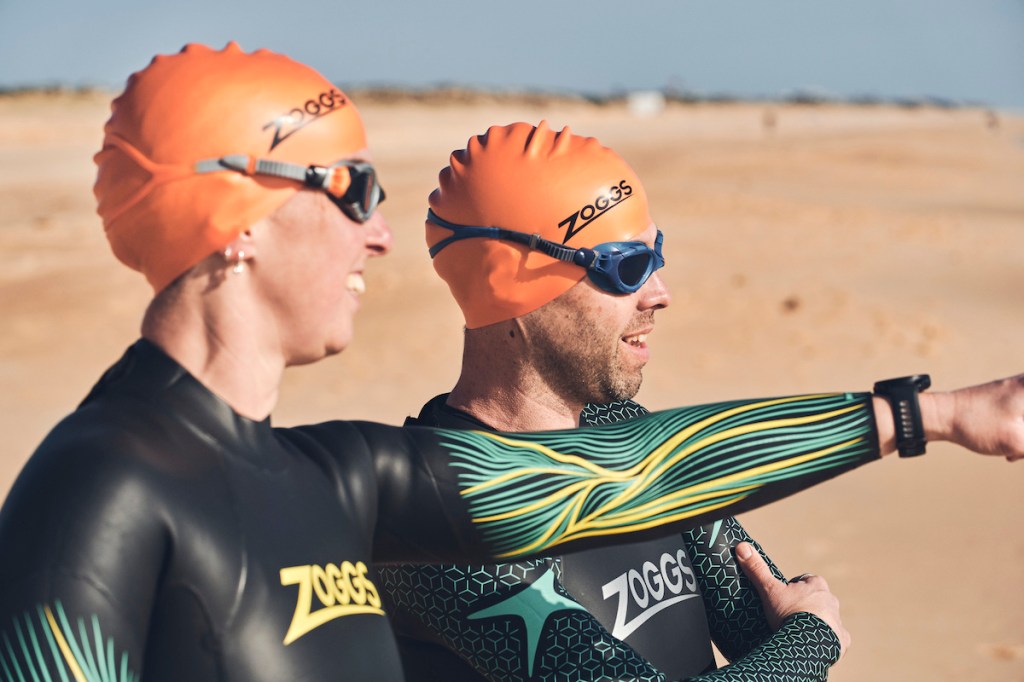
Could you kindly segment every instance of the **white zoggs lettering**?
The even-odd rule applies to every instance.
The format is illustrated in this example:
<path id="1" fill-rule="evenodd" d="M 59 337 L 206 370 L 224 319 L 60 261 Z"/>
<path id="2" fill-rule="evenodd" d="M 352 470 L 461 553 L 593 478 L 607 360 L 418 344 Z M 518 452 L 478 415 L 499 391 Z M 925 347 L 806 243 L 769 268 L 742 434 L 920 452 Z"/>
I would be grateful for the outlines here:
<path id="1" fill-rule="evenodd" d="M 631 569 L 603 586 L 603 596 L 606 600 L 618 594 L 618 605 L 612 635 L 622 641 L 658 612 L 674 604 L 697 596 L 695 579 L 692 569 L 687 565 L 684 550 L 680 549 L 675 555 L 663 553 L 657 565 L 650 561 L 645 562 L 639 570 Z M 640 610 L 627 620 L 630 611 Z M 634 609 L 628 608 L 632 602 Z"/>

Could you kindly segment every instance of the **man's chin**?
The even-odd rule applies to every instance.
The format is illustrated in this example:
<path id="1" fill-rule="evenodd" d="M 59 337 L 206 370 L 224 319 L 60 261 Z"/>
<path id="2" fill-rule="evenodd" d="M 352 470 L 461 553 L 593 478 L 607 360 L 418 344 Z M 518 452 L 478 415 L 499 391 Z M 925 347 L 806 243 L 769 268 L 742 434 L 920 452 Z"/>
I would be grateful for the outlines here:
<path id="1" fill-rule="evenodd" d="M 603 394 L 600 399 L 588 401 L 596 404 L 607 404 L 616 402 L 620 402 L 633 399 L 639 391 L 642 381 L 642 372 L 638 370 L 635 375 L 614 377 L 614 381 L 606 384 L 601 392 Z"/>

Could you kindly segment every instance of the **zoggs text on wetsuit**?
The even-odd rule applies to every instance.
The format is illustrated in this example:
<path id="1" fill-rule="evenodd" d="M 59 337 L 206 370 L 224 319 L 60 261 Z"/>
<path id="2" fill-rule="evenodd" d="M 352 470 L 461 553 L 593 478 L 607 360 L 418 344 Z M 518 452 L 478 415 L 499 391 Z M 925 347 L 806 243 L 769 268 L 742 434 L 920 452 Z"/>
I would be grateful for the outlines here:
<path id="1" fill-rule="evenodd" d="M 756 544 L 733 517 L 679 535 L 541 559 L 502 564 L 400 564 L 379 567 L 381 593 L 394 626 L 408 680 L 559 680 L 576 673 L 587 680 L 636 680 L 689 679 L 715 668 L 710 639 L 734 661 L 758 648 L 760 668 L 748 661 L 715 673 L 712 680 L 746 680 L 752 671 L 766 679 L 825 679 L 830 664 L 838 658 L 839 646 L 827 625 L 814 617 L 805 617 L 803 631 L 791 624 L 774 640 L 755 590 L 736 563 L 731 549 L 742 540 Z M 469 414 L 446 404 L 447 394 L 429 400 L 417 418 L 406 419 L 406 425 L 493 430 Z M 609 405 L 588 405 L 582 416 L 583 424 L 606 424 L 647 414 L 647 410 L 630 400 Z"/>
<path id="2" fill-rule="evenodd" d="M 0 511 L 0 670 L 7 679 L 128 680 L 391 680 L 402 676 L 372 562 L 474 562 L 524 558 L 609 544 L 679 531 L 780 498 L 879 457 L 868 395 L 840 394 L 739 402 L 671 410 L 607 427 L 542 434 L 508 434 L 399 428 L 360 422 L 333 422 L 285 430 L 241 417 L 153 344 L 140 340 L 108 371 L 79 408 L 52 431 L 29 460 Z"/>

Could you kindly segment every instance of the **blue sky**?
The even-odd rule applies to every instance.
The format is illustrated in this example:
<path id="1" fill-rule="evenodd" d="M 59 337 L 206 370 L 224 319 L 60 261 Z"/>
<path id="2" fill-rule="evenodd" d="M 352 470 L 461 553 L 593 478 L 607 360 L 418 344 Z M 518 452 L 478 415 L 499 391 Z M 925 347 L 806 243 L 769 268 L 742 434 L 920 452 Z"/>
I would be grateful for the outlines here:
<path id="1" fill-rule="evenodd" d="M 220 46 L 232 38 L 248 50 L 267 47 L 307 62 L 338 83 L 425 86 L 448 82 L 481 87 L 561 89 L 594 93 L 672 86 L 701 94 L 772 97 L 807 89 L 838 96 L 937 97 L 977 102 L 1003 108 L 1024 109 L 1024 0 L 740 0 L 522 1 L 514 3 L 460 0 L 419 3 L 388 0 L 276 2 L 253 0 L 246 2 L 138 0 L 0 0 L 0 87 L 64 84 L 120 87 L 129 73 L 143 67 L 153 54 L 177 51 L 186 42 L 195 41 Z"/>

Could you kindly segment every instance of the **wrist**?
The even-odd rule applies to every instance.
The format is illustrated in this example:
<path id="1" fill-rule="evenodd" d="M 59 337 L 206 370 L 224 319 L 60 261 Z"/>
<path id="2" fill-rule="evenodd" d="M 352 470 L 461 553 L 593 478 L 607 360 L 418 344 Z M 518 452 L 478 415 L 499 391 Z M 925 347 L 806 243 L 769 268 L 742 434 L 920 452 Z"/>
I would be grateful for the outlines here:
<path id="1" fill-rule="evenodd" d="M 778 632 L 797 641 L 816 641 L 822 645 L 822 652 L 829 665 L 835 664 L 842 656 L 844 647 L 840 635 L 830 623 L 818 615 L 808 611 L 802 611 L 790 615 L 785 618 Z"/>
<path id="2" fill-rule="evenodd" d="M 953 439 L 955 427 L 954 420 L 956 394 L 949 392 L 937 392 L 935 393 L 921 393 L 919 399 L 923 423 L 926 436 L 929 441 L 949 441 Z"/>
<path id="3" fill-rule="evenodd" d="M 879 450 L 881 457 L 896 452 L 895 427 L 889 399 L 874 394 L 871 399 L 878 434 Z"/>
<path id="4" fill-rule="evenodd" d="M 954 392 L 925 392 L 918 395 L 924 431 L 928 441 L 952 441 L 955 431 L 954 421 L 956 396 Z M 883 396 L 873 395 L 872 402 L 879 442 L 879 449 L 882 457 L 896 452 L 895 426 L 890 401 Z"/>

